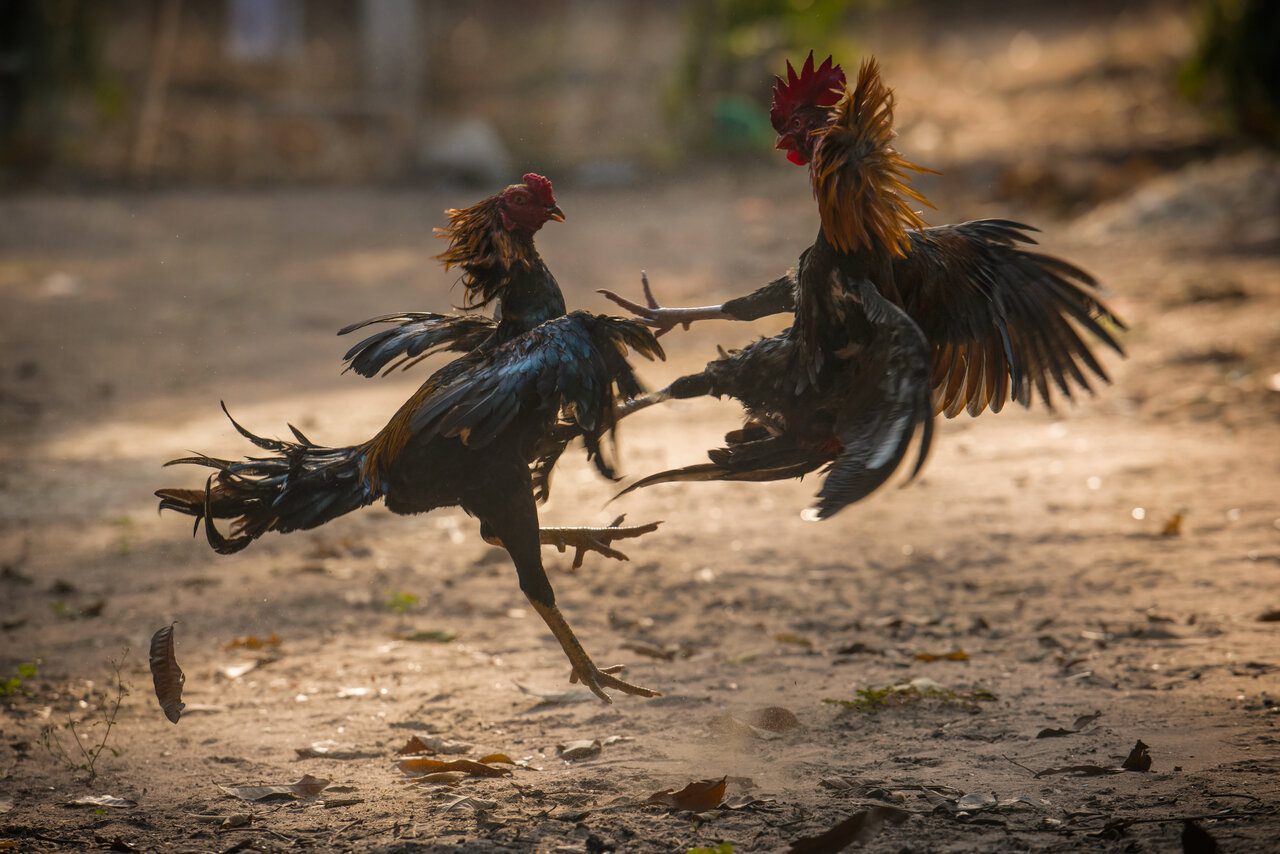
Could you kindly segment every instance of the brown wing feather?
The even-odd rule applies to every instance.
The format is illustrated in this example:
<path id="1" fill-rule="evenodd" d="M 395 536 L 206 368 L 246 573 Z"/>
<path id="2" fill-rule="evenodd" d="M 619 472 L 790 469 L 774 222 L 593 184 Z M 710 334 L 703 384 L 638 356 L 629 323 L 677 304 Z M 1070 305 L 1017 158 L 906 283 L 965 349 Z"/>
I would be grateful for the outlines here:
<path id="1" fill-rule="evenodd" d="M 965 410 L 975 416 L 988 408 L 998 412 L 1008 398 L 1029 406 L 1036 395 L 1051 407 L 1051 383 L 1068 400 L 1078 388 L 1092 392 L 1089 373 L 1108 382 L 1108 376 L 1085 339 L 1092 338 L 1124 355 L 1112 331 L 1125 329 L 1123 322 L 1102 302 L 1094 277 L 1065 261 L 1028 250 L 1030 226 L 1004 220 L 984 220 L 911 231 L 909 255 L 894 262 L 894 280 L 907 311 L 922 328 L 933 347 L 933 368 L 938 410 L 951 418 Z"/>

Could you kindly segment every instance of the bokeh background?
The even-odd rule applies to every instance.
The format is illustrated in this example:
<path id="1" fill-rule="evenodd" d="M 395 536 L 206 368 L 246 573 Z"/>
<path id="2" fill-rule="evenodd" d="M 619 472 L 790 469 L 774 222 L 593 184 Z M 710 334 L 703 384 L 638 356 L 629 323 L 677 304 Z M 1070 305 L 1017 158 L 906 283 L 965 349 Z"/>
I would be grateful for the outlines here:
<path id="1" fill-rule="evenodd" d="M 0 848 L 188 845 L 406 850 L 428 838 L 461 850 L 686 850 L 699 844 L 774 851 L 884 797 L 918 814 L 872 851 L 1177 850 L 1174 814 L 1249 813 L 1209 824 L 1227 851 L 1270 852 L 1279 833 L 1275 686 L 1280 650 L 1280 163 L 1276 151 L 1280 3 L 1258 0 L 1057 2 L 962 0 L 618 0 L 184 0 L 0 0 Z M 636 294 L 642 268 L 669 305 L 705 304 L 747 292 L 779 275 L 813 239 L 818 219 L 804 173 L 773 152 L 767 113 L 771 76 L 812 49 L 852 68 L 873 53 L 896 92 L 900 149 L 941 174 L 921 177 L 931 224 L 1004 216 L 1038 225 L 1043 248 L 1095 273 L 1128 326 L 1125 358 L 1103 357 L 1114 382 L 1076 404 L 943 422 L 925 474 L 818 525 L 799 521 L 815 483 L 666 485 L 605 505 L 615 490 L 574 452 L 566 455 L 543 517 L 550 525 L 667 520 L 620 564 L 594 560 L 569 575 L 566 556 L 545 553 L 561 605 L 597 662 L 623 661 L 666 698 L 605 708 L 567 694 L 561 653 L 525 605 L 507 561 L 460 511 L 399 518 L 377 507 L 221 558 L 180 519 L 155 514 L 154 488 L 201 481 L 161 463 L 194 449 L 225 457 L 249 452 L 216 403 L 260 435 L 283 435 L 287 421 L 330 446 L 368 439 L 418 386 L 430 366 L 374 381 L 339 374 L 345 324 L 387 312 L 451 309 L 462 293 L 434 259 L 443 209 L 476 201 L 533 169 L 551 176 L 568 219 L 537 236 L 572 308 L 613 311 L 596 287 Z M 629 476 L 694 462 L 741 418 L 734 403 L 701 399 L 650 409 L 621 425 L 621 459 Z M 388 757 L 413 732 L 529 760 L 514 779 L 472 780 L 449 792 L 406 787 Z M 703 324 L 664 337 L 668 361 L 638 367 L 654 388 L 786 320 Z M 641 804 L 650 792 L 720 776 L 768 805 L 693 822 Z M 175 619 L 190 711 L 174 728 L 155 707 L 143 652 L 153 631 Z M 71 716 L 97 734 L 120 680 L 130 685 L 95 780 L 42 744 Z M 231 803 L 217 785 L 293 782 L 305 772 L 350 786 L 351 805 Z M 1032 780 L 1027 769 L 1121 762 L 1137 738 L 1152 746 L 1156 773 Z M 939 686 L 929 702 L 867 712 L 844 705 L 918 678 Z M 770 704 L 794 711 L 802 730 L 766 739 L 730 722 Z M 125 810 L 64 808 L 76 796 L 107 793 L 138 802 Z M 1000 797 L 978 823 L 954 815 L 962 793 Z M 568 765 L 555 746 L 598 737 L 602 757 Z M 1141 819 L 1121 841 L 1097 838 L 1110 819 Z M 1088 732 L 1036 739 L 1100 710 Z M 191 816 L 249 814 L 233 832 Z M 494 806 L 445 808 L 460 793 Z"/>
<path id="2" fill-rule="evenodd" d="M 784 61 L 810 49 L 854 60 L 868 50 L 912 51 L 975 94 L 1005 93 L 1012 78 L 1035 77 L 1061 61 L 1064 46 L 1043 43 L 1041 33 L 1097 42 L 1107 57 L 1080 75 L 1113 80 L 1135 74 L 1135 60 L 1125 57 L 1112 26 L 1127 19 L 1174 18 L 1160 39 L 1144 40 L 1145 62 L 1160 64 L 1164 87 L 1202 98 L 1216 131 L 1278 139 L 1276 27 L 1272 4 L 1240 0 L 1058 4 L 911 0 L 709 0 L 694 2 L 485 1 L 461 4 L 432 0 L 127 0 L 106 5 L 79 0 L 5 0 L 0 26 L 0 159 L 8 183 L 249 186 L 273 183 L 439 183 L 448 179 L 501 180 L 521 164 L 537 163 L 565 178 L 596 183 L 629 183 L 654 170 L 674 170 L 708 158 L 767 153 L 772 140 L 763 92 Z M 946 161 L 972 156 L 962 116 L 916 117 L 905 122 L 918 155 Z M 1124 119 L 1172 148 L 1202 155 L 1216 137 L 1165 121 L 1152 104 L 1132 104 Z M 907 104 L 946 95 L 903 88 Z"/>

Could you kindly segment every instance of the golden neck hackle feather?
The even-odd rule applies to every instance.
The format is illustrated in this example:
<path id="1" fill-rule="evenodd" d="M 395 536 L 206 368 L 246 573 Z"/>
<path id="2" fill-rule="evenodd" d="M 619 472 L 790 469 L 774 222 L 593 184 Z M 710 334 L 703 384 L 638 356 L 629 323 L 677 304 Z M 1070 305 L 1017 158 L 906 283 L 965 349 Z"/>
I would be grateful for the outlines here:
<path id="1" fill-rule="evenodd" d="M 482 307 L 498 297 L 513 273 L 533 268 L 538 257 L 531 236 L 519 236 L 503 227 L 500 209 L 500 196 L 493 196 L 465 209 L 450 209 L 445 212 L 449 221 L 446 227 L 433 229 L 436 236 L 449 241 L 449 248 L 435 257 L 449 269 L 456 265 L 463 267 L 462 283 L 471 299 L 467 308 Z"/>
<path id="2" fill-rule="evenodd" d="M 909 250 L 908 230 L 926 226 L 919 212 L 911 208 L 911 202 L 933 207 L 925 197 L 909 186 L 910 172 L 934 172 L 904 159 L 890 144 L 894 138 L 893 121 L 894 93 L 883 83 L 875 58 L 863 62 L 854 89 L 847 89 L 832 109 L 829 123 L 817 133 L 818 139 L 811 167 L 811 179 L 820 212 L 823 230 L 828 241 L 839 251 L 850 254 L 860 249 L 882 248 L 895 257 L 905 257 Z"/>

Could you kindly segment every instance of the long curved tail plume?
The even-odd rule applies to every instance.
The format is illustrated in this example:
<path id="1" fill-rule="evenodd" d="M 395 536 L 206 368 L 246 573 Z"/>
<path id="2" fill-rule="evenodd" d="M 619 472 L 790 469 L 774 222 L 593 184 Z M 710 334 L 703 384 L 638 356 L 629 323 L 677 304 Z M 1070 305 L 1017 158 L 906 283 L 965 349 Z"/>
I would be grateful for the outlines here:
<path id="1" fill-rule="evenodd" d="M 230 461 L 199 455 L 171 461 L 165 465 L 199 465 L 217 470 L 202 489 L 157 489 L 161 510 L 169 509 L 194 517 L 196 532 L 203 521 L 209 545 L 221 555 L 239 552 L 267 531 L 285 532 L 313 528 L 375 501 L 380 495 L 367 484 L 360 469 L 365 447 L 328 448 L 316 445 L 290 424 L 297 442 L 267 439 L 254 435 L 232 419 L 224 404 L 222 408 L 238 432 L 262 449 L 272 452 L 272 456 Z M 233 519 L 229 538 L 217 530 L 214 519 Z"/>

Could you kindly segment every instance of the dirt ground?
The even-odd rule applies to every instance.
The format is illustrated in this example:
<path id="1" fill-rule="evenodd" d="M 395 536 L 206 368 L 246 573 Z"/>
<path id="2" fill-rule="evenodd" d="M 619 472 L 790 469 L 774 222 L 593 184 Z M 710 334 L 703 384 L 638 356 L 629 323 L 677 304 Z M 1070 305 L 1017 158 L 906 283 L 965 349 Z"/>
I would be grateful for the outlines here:
<path id="1" fill-rule="evenodd" d="M 566 682 L 567 663 L 523 600 L 504 552 L 487 547 L 460 511 L 405 519 L 373 507 L 312 532 L 264 539 L 236 557 L 217 557 L 180 517 L 156 517 L 152 489 L 199 478 L 159 464 L 190 449 L 235 456 L 250 450 L 217 409 L 220 398 L 252 430 L 274 436 L 290 421 L 326 445 L 369 437 L 427 373 L 372 380 L 337 373 L 341 325 L 387 311 L 448 308 L 453 280 L 431 260 L 441 209 L 482 196 L 476 190 L 32 195 L 0 199 L 0 466 L 0 685 L 12 675 L 0 708 L 0 850 L 678 851 L 730 842 L 734 851 L 778 851 L 876 803 L 911 812 L 866 845 L 879 852 L 1180 851 L 1181 816 L 1199 816 L 1225 852 L 1270 852 L 1280 834 L 1280 487 L 1280 168 L 1274 158 L 1221 145 L 1199 114 L 1169 94 L 1167 80 L 1189 36 L 1175 15 L 1155 12 L 1021 33 L 1016 22 L 993 24 L 981 39 L 915 35 L 912 20 L 868 35 L 900 92 L 904 150 L 947 173 L 922 185 L 939 205 L 930 222 L 1006 214 L 1039 224 L 1047 248 L 1094 271 L 1129 324 L 1127 360 L 1107 358 L 1115 383 L 1077 405 L 946 421 L 924 476 L 817 525 L 798 518 L 816 484 L 661 486 L 604 506 L 612 491 L 577 455 L 563 464 L 543 520 L 563 524 L 666 520 L 659 532 L 629 544 L 627 564 L 590 557 L 579 572 L 547 550 L 561 606 L 598 663 L 627 662 L 631 678 L 665 695 L 606 706 Z M 757 286 L 790 265 L 817 225 L 801 171 L 783 165 L 725 168 L 620 190 L 561 189 L 567 224 L 547 226 L 538 242 L 573 306 L 607 310 L 595 287 L 635 291 L 641 267 L 670 304 L 704 303 Z M 623 424 L 623 466 L 632 476 L 697 459 L 739 416 L 732 402 L 698 401 L 652 409 Z M 519 762 L 509 776 L 416 786 L 395 766 L 395 751 L 413 736 L 473 758 L 500 752 Z M 115 683 L 109 661 L 129 649 L 120 674 L 129 687 L 93 782 L 41 746 L 41 729 L 75 715 L 95 742 Z M 668 336 L 669 361 L 641 368 L 653 387 L 782 322 L 708 324 Z M 157 708 L 145 662 L 150 634 L 174 619 L 189 708 L 176 727 Z M 743 807 L 695 814 L 643 803 L 651 793 L 721 776 Z M 249 804 L 219 787 L 293 783 L 307 774 L 332 782 L 318 797 Z M 1091 776 L 1035 773 L 1070 766 L 1117 767 L 1139 740 L 1150 746 L 1151 770 Z M 743 724 L 765 706 L 789 709 L 799 726 L 781 734 Z M 133 806 L 68 806 L 87 794 L 127 798 Z M 581 739 L 603 744 L 568 762 L 557 749 Z M 268 643 L 258 650 L 226 646 L 248 636 Z"/>

